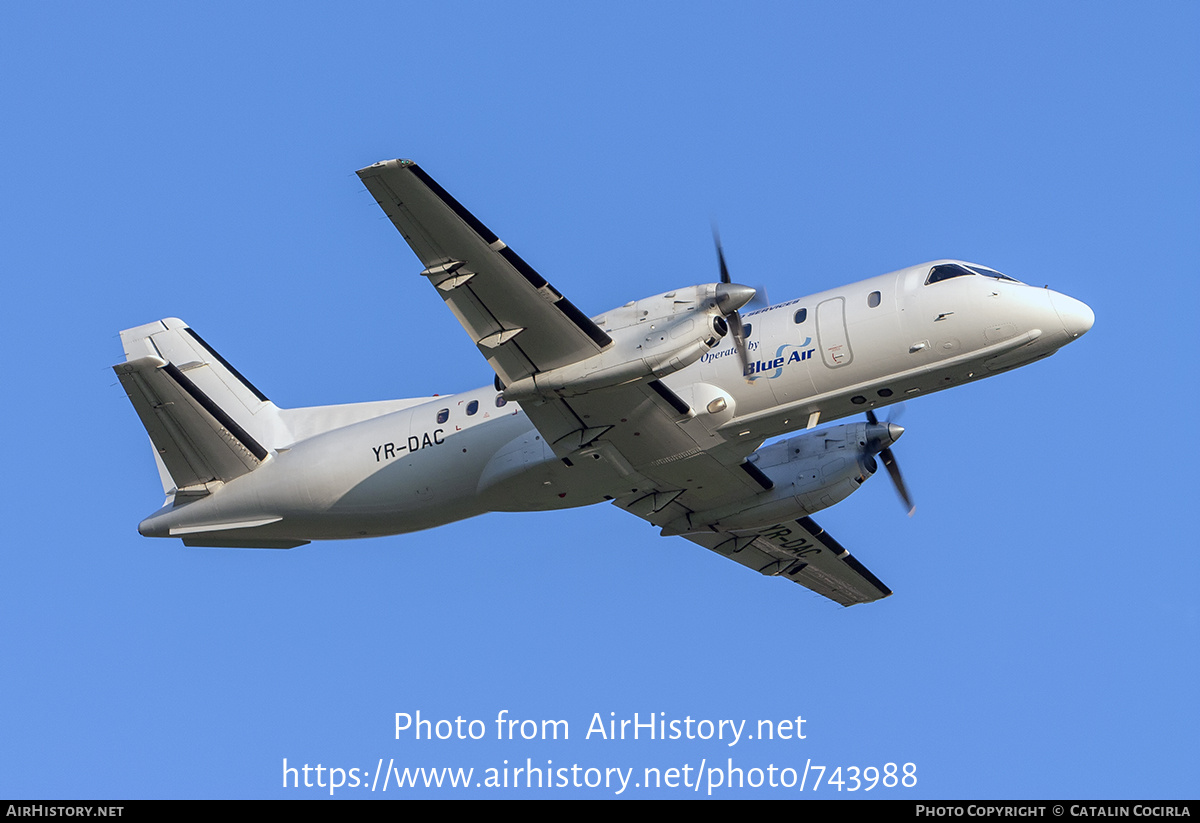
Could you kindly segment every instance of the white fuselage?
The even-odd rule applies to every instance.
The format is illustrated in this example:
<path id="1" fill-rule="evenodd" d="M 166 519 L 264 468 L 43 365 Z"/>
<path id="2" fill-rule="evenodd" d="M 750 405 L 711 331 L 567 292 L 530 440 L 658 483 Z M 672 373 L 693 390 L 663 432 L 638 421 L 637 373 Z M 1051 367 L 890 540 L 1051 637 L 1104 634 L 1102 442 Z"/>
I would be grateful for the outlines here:
<path id="1" fill-rule="evenodd" d="M 745 443 L 747 453 L 769 438 L 985 377 L 1046 357 L 1088 330 L 1094 317 L 1084 304 L 1052 291 L 979 274 L 926 283 L 934 263 L 927 263 L 742 315 L 749 327 L 750 375 L 744 377 L 730 336 L 689 367 L 661 379 L 725 442 Z M 165 536 L 209 524 L 266 523 L 245 531 L 255 537 L 304 540 L 361 537 L 417 531 L 491 511 L 540 510 L 575 507 L 613 498 L 619 480 L 607 464 L 567 467 L 551 450 L 520 408 L 489 386 L 460 394 L 445 396 L 318 434 L 273 451 L 261 467 L 186 505 L 165 508 L 141 523 L 142 534 Z"/>

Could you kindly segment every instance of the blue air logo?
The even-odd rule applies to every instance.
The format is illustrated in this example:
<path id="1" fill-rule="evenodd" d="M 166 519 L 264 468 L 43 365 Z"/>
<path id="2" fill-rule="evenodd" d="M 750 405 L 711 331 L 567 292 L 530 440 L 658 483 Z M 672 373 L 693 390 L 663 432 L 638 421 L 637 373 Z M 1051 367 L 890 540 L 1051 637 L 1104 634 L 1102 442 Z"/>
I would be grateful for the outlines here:
<path id="1" fill-rule="evenodd" d="M 763 378 L 773 379 L 782 375 L 784 366 L 811 359 L 816 349 L 803 349 L 811 344 L 811 336 L 798 346 L 787 344 L 779 347 L 775 358 L 768 361 L 756 360 L 749 363 L 744 376 L 751 380 Z M 785 355 L 785 350 L 793 349 L 790 354 Z M 774 371 L 770 374 L 766 373 Z"/>

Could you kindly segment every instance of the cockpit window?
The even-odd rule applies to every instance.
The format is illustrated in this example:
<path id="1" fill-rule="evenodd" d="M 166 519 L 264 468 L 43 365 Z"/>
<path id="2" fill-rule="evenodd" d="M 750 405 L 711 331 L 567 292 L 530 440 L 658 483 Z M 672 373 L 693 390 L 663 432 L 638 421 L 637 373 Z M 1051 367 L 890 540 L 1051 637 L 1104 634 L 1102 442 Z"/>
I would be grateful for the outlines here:
<path id="1" fill-rule="evenodd" d="M 1015 279 L 989 268 L 977 265 L 970 265 L 966 267 L 983 276 L 1017 283 L 1021 282 Z"/>
<path id="2" fill-rule="evenodd" d="M 971 276 L 975 273 L 963 266 L 956 264 L 944 264 L 933 267 L 926 281 L 927 285 L 962 276 Z"/>
<path id="3" fill-rule="evenodd" d="M 978 275 L 994 279 L 1017 283 L 1022 282 L 1003 274 L 993 269 L 975 264 L 960 264 L 954 263 L 938 265 L 932 268 L 926 281 L 927 285 L 943 281 L 954 277 Z"/>

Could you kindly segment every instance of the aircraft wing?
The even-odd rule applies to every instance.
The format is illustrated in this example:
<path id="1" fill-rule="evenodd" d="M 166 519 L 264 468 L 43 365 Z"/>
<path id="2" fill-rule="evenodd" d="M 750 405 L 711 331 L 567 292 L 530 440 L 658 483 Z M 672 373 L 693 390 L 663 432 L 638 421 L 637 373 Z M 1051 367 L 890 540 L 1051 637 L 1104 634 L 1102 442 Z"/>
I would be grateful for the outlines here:
<path id="1" fill-rule="evenodd" d="M 686 402 L 660 381 L 624 385 L 562 400 L 522 405 L 526 413 L 567 464 L 594 459 L 605 461 L 626 481 L 625 493 L 613 500 L 615 505 L 664 529 L 664 535 L 683 534 L 687 539 L 765 575 L 785 577 L 844 606 L 875 601 L 891 595 L 892 591 L 808 516 L 753 530 L 719 531 L 695 521 L 694 514 L 740 503 L 752 506 L 755 496 L 773 487 L 772 480 L 745 457 L 761 443 L 729 441 L 710 431 L 689 411 Z"/>
<path id="2" fill-rule="evenodd" d="M 765 575 L 785 577 L 844 606 L 870 602 L 890 596 L 892 591 L 808 516 L 748 533 L 711 532 L 685 535 L 689 540 Z"/>
<path id="3" fill-rule="evenodd" d="M 427 276 L 503 382 L 509 386 L 524 378 L 590 357 L 611 343 L 609 336 L 543 278 L 536 271 L 411 160 L 389 160 L 357 171 L 362 181 L 426 268 L 422 273 Z"/>

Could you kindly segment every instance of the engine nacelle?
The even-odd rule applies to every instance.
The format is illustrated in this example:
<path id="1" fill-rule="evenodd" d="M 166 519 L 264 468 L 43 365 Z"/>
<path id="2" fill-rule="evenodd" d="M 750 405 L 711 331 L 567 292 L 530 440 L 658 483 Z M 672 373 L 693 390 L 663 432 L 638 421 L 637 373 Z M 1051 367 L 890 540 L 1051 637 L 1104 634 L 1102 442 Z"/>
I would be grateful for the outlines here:
<path id="1" fill-rule="evenodd" d="M 655 379 L 680 370 L 698 361 L 702 355 L 718 344 L 729 330 L 719 300 L 717 283 L 689 287 L 633 302 L 595 318 L 612 340 L 612 344 L 592 357 L 520 380 L 502 390 L 506 399 L 516 401 L 552 396 L 567 397 L 636 381 Z"/>
<path id="2" fill-rule="evenodd" d="M 753 530 L 809 515 L 842 501 L 859 488 L 878 468 L 874 455 L 894 441 L 896 435 L 890 434 L 888 424 L 854 423 L 802 435 L 761 448 L 749 459 L 774 483 L 772 488 L 741 502 L 692 514 L 663 528 L 664 535 L 704 531 L 715 528 L 725 531 Z"/>

